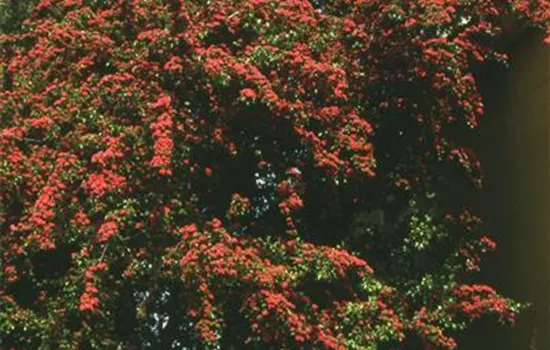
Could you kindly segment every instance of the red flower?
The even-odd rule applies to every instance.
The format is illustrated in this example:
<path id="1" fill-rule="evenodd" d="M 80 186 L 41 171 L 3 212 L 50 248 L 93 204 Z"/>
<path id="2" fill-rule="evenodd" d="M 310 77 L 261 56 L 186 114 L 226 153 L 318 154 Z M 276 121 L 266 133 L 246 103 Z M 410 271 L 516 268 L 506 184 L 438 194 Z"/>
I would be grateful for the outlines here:
<path id="1" fill-rule="evenodd" d="M 98 231 L 98 241 L 102 243 L 107 242 L 110 238 L 118 233 L 119 229 L 118 225 L 116 222 L 112 221 L 107 221 L 101 225 Z"/>
<path id="2" fill-rule="evenodd" d="M 248 99 L 255 99 L 257 95 L 255 91 L 249 88 L 245 88 L 240 91 L 240 94 L 243 98 Z"/>
<path id="3" fill-rule="evenodd" d="M 166 108 L 170 106 L 172 100 L 170 96 L 166 95 L 161 95 L 153 105 L 152 103 L 152 107 L 155 108 Z"/>

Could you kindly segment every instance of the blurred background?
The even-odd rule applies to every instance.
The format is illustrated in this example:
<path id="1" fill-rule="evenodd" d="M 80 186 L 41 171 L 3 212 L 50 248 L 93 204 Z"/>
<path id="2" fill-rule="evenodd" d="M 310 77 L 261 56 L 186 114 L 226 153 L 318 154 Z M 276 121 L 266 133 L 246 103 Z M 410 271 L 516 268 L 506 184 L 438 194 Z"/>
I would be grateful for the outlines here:
<path id="1" fill-rule="evenodd" d="M 479 133 L 469 140 L 481 159 L 485 174 L 484 189 L 477 200 L 491 237 L 495 239 L 499 245 L 496 251 L 485 258 L 479 278 L 494 286 L 503 294 L 519 301 L 533 303 L 532 307 L 520 316 L 515 327 L 510 328 L 499 326 L 495 320 L 483 320 L 472 326 L 460 343 L 459 350 L 495 349 L 508 350 L 550 350 L 550 322 L 549 318 L 550 282 L 550 215 L 550 190 L 549 186 L 550 154 L 549 134 L 550 126 L 550 47 L 542 45 L 543 35 L 539 32 L 512 27 L 502 44 L 510 56 L 510 68 L 494 63 L 481 65 L 477 71 L 485 100 L 486 114 L 480 122 Z"/>

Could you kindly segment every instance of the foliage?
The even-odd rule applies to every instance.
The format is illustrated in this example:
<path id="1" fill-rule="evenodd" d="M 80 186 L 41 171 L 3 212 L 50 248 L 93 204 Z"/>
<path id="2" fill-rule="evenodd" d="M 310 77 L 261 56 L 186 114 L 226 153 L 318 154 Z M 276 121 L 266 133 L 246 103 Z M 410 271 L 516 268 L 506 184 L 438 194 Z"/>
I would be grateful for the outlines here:
<path id="1" fill-rule="evenodd" d="M 0 212 L 2 260 L 0 330 L 2 348 L 31 349 L 203 348 L 210 349 L 272 348 L 393 349 L 404 346 L 455 349 L 457 335 L 474 319 L 491 313 L 504 322 L 512 322 L 522 306 L 485 285 L 469 284 L 469 273 L 477 269 L 482 254 L 496 247 L 468 204 L 448 198 L 450 173 L 475 190 L 483 183 L 478 161 L 456 135 L 475 128 L 484 109 L 471 64 L 488 60 L 505 60 L 505 56 L 493 50 L 503 17 L 514 16 L 533 26 L 548 29 L 550 5 L 546 0 L 417 0 L 342 0 L 315 2 L 300 0 L 43 0 L 36 2 L 5 1 L 0 4 L 2 61 L 0 68 Z"/>

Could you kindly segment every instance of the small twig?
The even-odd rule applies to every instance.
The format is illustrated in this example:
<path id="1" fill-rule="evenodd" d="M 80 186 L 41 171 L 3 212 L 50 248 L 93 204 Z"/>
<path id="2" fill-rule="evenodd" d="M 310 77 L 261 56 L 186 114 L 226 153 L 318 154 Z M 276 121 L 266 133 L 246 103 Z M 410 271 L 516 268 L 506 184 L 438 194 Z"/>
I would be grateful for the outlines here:
<path id="1" fill-rule="evenodd" d="M 237 11 L 233 13 L 226 18 L 229 19 L 239 14 L 240 12 L 241 11 Z"/>
<path id="2" fill-rule="evenodd" d="M 102 252 L 101 256 L 99 260 L 101 262 L 103 259 L 105 255 L 107 249 L 109 245 L 108 242 Z"/>

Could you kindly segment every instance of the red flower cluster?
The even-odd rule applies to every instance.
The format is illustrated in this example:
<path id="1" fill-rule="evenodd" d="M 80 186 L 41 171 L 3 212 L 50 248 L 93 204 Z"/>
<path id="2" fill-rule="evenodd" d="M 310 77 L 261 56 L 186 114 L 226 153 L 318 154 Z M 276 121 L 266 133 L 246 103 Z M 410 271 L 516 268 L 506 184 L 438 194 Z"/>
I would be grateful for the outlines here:
<path id="1" fill-rule="evenodd" d="M 119 229 L 119 228 L 117 223 L 113 221 L 105 221 L 100 227 L 98 231 L 97 241 L 102 243 L 107 242 L 110 238 L 118 233 Z"/>
<path id="2" fill-rule="evenodd" d="M 85 276 L 85 286 L 84 293 L 81 295 L 80 300 L 79 311 L 87 311 L 94 312 L 100 304 L 100 301 L 97 295 L 99 292 L 98 288 L 91 281 L 95 278 L 94 273 L 97 271 L 102 271 L 107 268 L 107 264 L 103 262 L 90 266 L 87 270 Z"/>
<path id="3" fill-rule="evenodd" d="M 457 310 L 470 319 L 476 319 L 488 314 L 496 314 L 501 322 L 514 323 L 515 317 L 519 310 L 516 303 L 506 298 L 502 297 L 491 287 L 484 285 L 460 285 L 453 291 L 459 300 L 457 304 Z"/>
<path id="4" fill-rule="evenodd" d="M 293 167 L 287 170 L 287 179 L 280 182 L 277 186 L 277 191 L 281 199 L 278 205 L 280 212 L 286 217 L 287 233 L 291 235 L 294 235 L 298 233 L 295 220 L 295 216 L 293 214 L 303 208 L 304 204 L 302 197 L 299 195 L 304 192 L 303 184 L 301 181 L 301 174 L 299 170 Z"/>
<path id="5" fill-rule="evenodd" d="M 95 296 L 98 292 L 98 290 L 91 282 L 87 282 L 85 286 L 85 292 L 81 295 L 80 300 L 79 311 L 94 311 L 98 307 L 100 303 L 99 299 Z"/>
<path id="6" fill-rule="evenodd" d="M 285 343 L 290 336 L 298 344 L 321 344 L 330 337 L 337 339 L 341 335 L 333 334 L 329 325 L 335 321 L 336 314 L 322 318 L 323 312 L 316 303 L 303 294 L 294 290 L 294 286 L 306 280 L 311 272 L 323 264 L 336 271 L 336 275 L 324 277 L 330 280 L 345 280 L 352 276 L 369 276 L 374 272 L 364 261 L 343 251 L 323 246 L 324 254 L 318 254 L 316 246 L 295 241 L 280 241 L 280 248 L 271 252 L 273 260 L 288 260 L 293 262 L 290 266 L 276 265 L 259 255 L 266 247 L 264 242 L 245 239 L 237 239 L 221 228 L 217 219 L 207 225 L 211 231 L 198 231 L 196 225 L 186 225 L 179 230 L 184 234 L 183 245 L 186 252 L 180 262 L 183 273 L 183 280 L 191 285 L 198 283 L 196 287 L 204 297 L 201 304 L 189 305 L 188 314 L 197 317 L 197 326 L 206 341 L 212 340 L 218 325 L 210 319 L 211 308 L 223 298 L 223 291 L 230 286 L 256 286 L 247 290 L 243 306 L 250 324 L 250 340 L 255 339 L 267 344 L 274 342 Z M 341 344 L 339 340 L 335 340 L 335 349 Z M 394 313 L 388 310 L 388 315 L 384 313 L 384 317 Z M 306 259 L 298 259 L 303 255 Z"/>
<path id="7" fill-rule="evenodd" d="M 114 172 L 110 170 L 103 170 L 103 171 L 90 174 L 88 178 L 84 182 L 82 186 L 88 192 L 93 196 L 100 198 L 107 194 L 115 192 L 125 187 L 126 183 L 126 179 L 121 175 Z"/>

